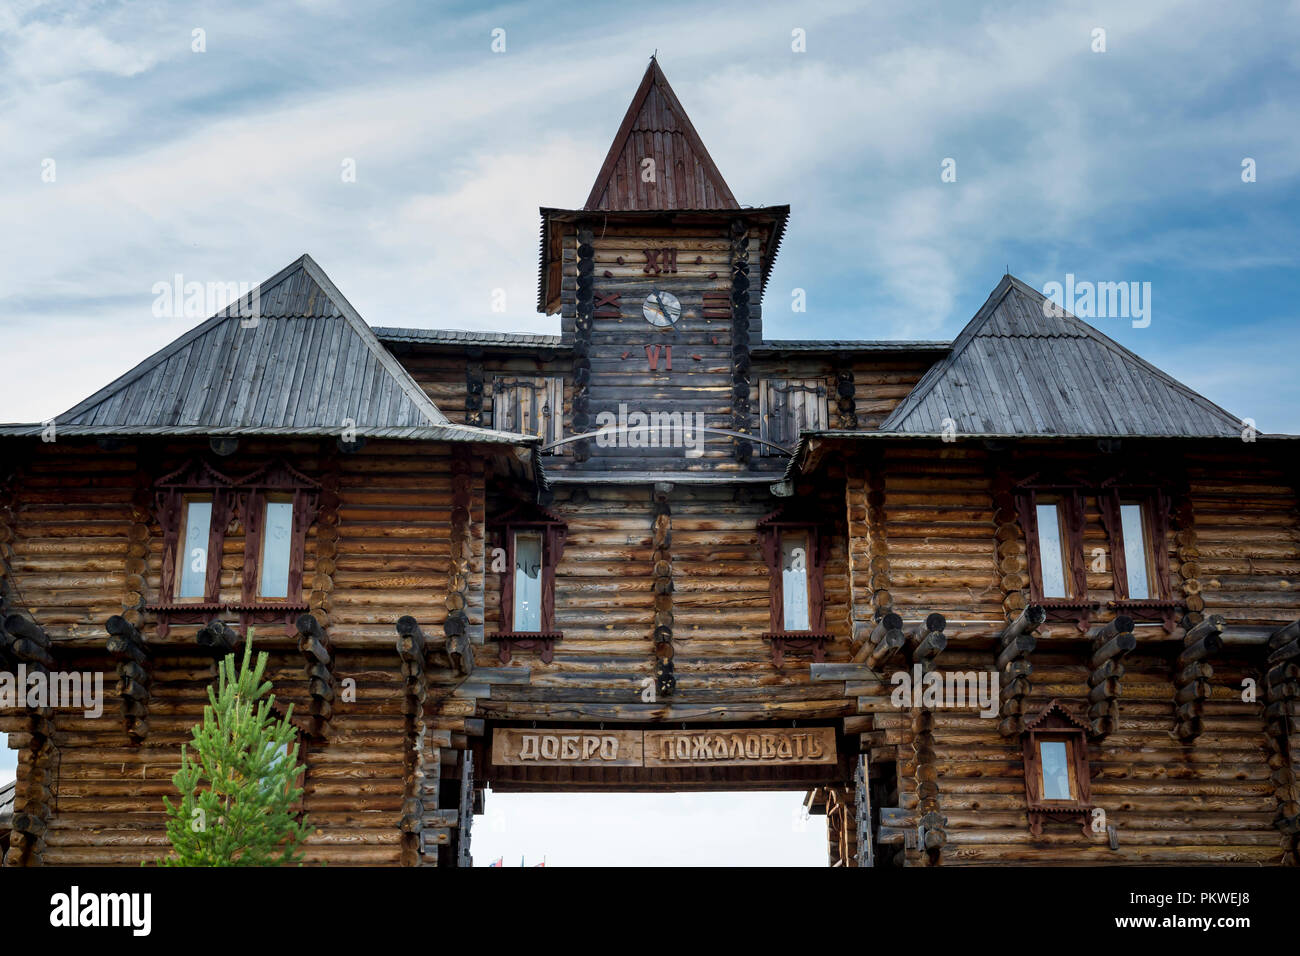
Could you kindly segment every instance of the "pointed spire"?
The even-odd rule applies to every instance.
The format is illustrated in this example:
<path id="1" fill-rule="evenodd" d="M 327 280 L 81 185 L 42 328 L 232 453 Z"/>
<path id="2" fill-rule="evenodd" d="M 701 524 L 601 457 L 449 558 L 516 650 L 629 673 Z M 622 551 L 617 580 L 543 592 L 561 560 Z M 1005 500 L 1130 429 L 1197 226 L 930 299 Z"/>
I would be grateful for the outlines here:
<path id="1" fill-rule="evenodd" d="M 640 210 L 727 209 L 740 207 L 653 56 L 592 188 L 583 209 L 617 211 Z"/>

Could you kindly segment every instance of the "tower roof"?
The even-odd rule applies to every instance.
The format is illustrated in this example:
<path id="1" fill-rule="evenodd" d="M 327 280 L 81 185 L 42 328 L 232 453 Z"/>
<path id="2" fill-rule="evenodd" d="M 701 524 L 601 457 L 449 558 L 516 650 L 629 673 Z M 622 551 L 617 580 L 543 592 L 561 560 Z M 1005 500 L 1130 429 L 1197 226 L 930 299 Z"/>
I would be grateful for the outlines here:
<path id="1" fill-rule="evenodd" d="M 590 211 L 730 209 L 740 208 L 656 60 L 652 58 L 621 124 L 583 208 Z"/>

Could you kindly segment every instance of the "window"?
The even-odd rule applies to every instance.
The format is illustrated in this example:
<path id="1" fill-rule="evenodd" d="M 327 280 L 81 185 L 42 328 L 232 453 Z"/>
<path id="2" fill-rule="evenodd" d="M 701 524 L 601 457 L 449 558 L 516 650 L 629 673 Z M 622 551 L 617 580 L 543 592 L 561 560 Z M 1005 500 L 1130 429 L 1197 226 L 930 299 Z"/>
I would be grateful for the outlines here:
<path id="1" fill-rule="evenodd" d="M 1039 739 L 1037 741 L 1041 774 L 1042 800 L 1073 800 L 1078 788 L 1071 782 L 1072 775 L 1071 745 L 1068 740 Z"/>
<path id="2" fill-rule="evenodd" d="M 498 575 L 500 600 L 497 631 L 486 636 L 497 642 L 500 661 L 508 663 L 514 649 L 540 650 L 542 660 L 548 664 L 552 659 L 554 642 L 562 636 L 555 623 L 555 579 L 567 532 L 566 525 L 558 516 L 533 504 L 521 504 L 489 523 L 499 529 L 491 534 L 489 573 Z"/>
<path id="3" fill-rule="evenodd" d="M 542 568 L 542 534 L 538 531 L 516 531 L 514 535 L 514 581 L 513 630 L 517 632 L 537 632 L 541 630 Z"/>
<path id="4" fill-rule="evenodd" d="M 1075 620 L 1081 630 L 1086 630 L 1090 617 L 1091 605 L 1088 599 L 1087 564 L 1084 557 L 1083 531 L 1085 518 L 1081 491 L 1074 487 L 1047 486 L 1039 487 L 1021 487 L 1016 496 L 1021 528 L 1025 537 L 1029 582 L 1030 600 L 1045 607 L 1051 620 Z"/>
<path id="5" fill-rule="evenodd" d="M 801 430 L 825 429 L 829 426 L 828 403 L 828 388 L 825 380 L 763 379 L 760 383 L 760 418 L 762 439 L 792 451 L 798 440 Z M 769 445 L 759 444 L 760 455 L 777 455 L 782 453 Z"/>
<path id="6" fill-rule="evenodd" d="M 1046 819 L 1078 823 L 1084 835 L 1088 834 L 1091 808 L 1090 791 L 1090 774 L 1087 752 L 1087 724 L 1059 699 L 1053 699 L 1039 713 L 1026 723 L 1023 735 L 1024 773 L 1028 815 L 1032 833 L 1040 836 Z"/>
<path id="7" fill-rule="evenodd" d="M 1151 550 L 1141 505 L 1133 502 L 1120 503 L 1120 513 L 1127 582 L 1127 596 L 1131 599 L 1151 599 L 1149 559 Z"/>
<path id="8" fill-rule="evenodd" d="M 194 459 L 154 483 L 154 516 L 162 531 L 162 558 L 157 597 L 144 608 L 157 614 L 157 637 L 165 638 L 173 624 L 205 624 L 215 616 L 213 611 L 238 614 L 238 629 L 247 635 L 255 625 L 281 625 L 291 630 L 298 614 L 309 609 L 301 597 L 307 533 L 316 517 L 320 485 L 282 460 L 273 460 L 240 477 L 228 476 L 201 459 Z M 233 580 L 222 580 L 221 555 L 229 549 L 228 537 L 243 538 L 243 561 Z"/>
<path id="9" fill-rule="evenodd" d="M 1038 554 L 1042 596 L 1048 598 L 1066 598 L 1071 596 L 1067 586 L 1067 569 L 1069 564 L 1065 548 L 1065 541 L 1062 533 L 1061 510 L 1058 502 L 1036 504 Z"/>
<path id="10" fill-rule="evenodd" d="M 781 534 L 782 564 L 782 591 L 783 629 L 787 631 L 805 631 L 810 629 L 808 574 L 807 562 L 809 533 L 790 531 Z"/>
<path id="11" fill-rule="evenodd" d="M 1179 602 L 1174 601 L 1170 577 L 1168 542 L 1171 499 L 1159 488 L 1138 490 L 1131 487 L 1121 491 L 1111 488 L 1099 493 L 1098 502 L 1109 541 L 1110 560 L 1114 583 L 1114 605 L 1138 620 L 1163 623 L 1172 631 Z"/>
<path id="12" fill-rule="evenodd" d="M 769 602 L 771 630 L 762 636 L 772 642 L 774 663 L 782 667 L 786 650 L 811 650 L 815 661 L 824 660 L 824 643 L 831 637 L 826 630 L 824 599 L 824 572 L 831 540 L 829 530 L 803 517 L 778 511 L 758 522 L 761 551 L 770 575 Z"/>
<path id="13" fill-rule="evenodd" d="M 492 388 L 493 427 L 498 430 L 540 436 L 545 446 L 563 439 L 563 379 L 556 377 L 510 378 L 499 377 L 494 380 Z M 552 449 L 546 454 L 559 454 L 561 449 Z"/>
<path id="14" fill-rule="evenodd" d="M 212 526 L 213 503 L 211 497 L 202 498 L 194 497 L 184 499 L 182 522 L 183 528 L 181 535 L 182 546 L 178 551 L 177 587 L 176 594 L 177 599 L 202 599 L 206 596 L 208 559 Z"/>
<path id="15" fill-rule="evenodd" d="M 265 504 L 259 596 L 271 598 L 287 598 L 289 594 L 290 566 L 293 537 L 293 500 L 267 500 Z"/>

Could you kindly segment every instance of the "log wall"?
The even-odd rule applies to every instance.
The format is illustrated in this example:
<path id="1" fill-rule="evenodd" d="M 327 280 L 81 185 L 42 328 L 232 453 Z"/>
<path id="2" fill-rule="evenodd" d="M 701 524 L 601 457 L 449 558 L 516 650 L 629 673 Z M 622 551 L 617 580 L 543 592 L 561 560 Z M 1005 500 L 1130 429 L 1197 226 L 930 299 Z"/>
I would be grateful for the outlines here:
<path id="1" fill-rule="evenodd" d="M 139 623 L 151 655 L 148 736 L 137 744 L 126 735 L 103 623 L 110 615 L 138 612 L 139 596 L 127 586 L 129 554 L 145 553 L 145 593 L 155 600 L 161 571 L 161 533 L 151 517 L 141 533 L 132 512 L 139 466 L 159 477 L 194 453 L 205 456 L 206 445 L 127 446 L 115 452 L 69 441 L 44 446 L 25 460 L 11 486 L 13 537 L 7 572 L 16 599 L 50 635 L 59 669 L 104 672 L 104 715 L 94 720 L 65 709 L 54 714 L 53 812 L 40 861 L 46 864 L 135 864 L 167 853 L 162 796 L 176 796 L 171 781 L 192 726 L 201 719 L 207 686 L 215 680 L 217 665 L 194 644 L 197 625 L 174 624 L 161 640 L 150 614 Z M 400 613 L 412 613 L 434 631 L 446 615 L 453 451 L 449 447 L 376 443 L 346 456 L 312 443 L 278 446 L 247 443 L 235 457 L 213 461 L 225 473 L 243 475 L 272 452 L 286 456 L 305 474 L 337 488 L 337 503 L 323 500 L 322 519 L 308 533 L 302 598 L 328 626 L 336 688 L 356 696 L 336 701 L 326 740 L 300 735 L 300 760 L 308 765 L 302 807 L 316 827 L 305 848 L 308 863 L 395 864 L 399 861 L 406 727 L 402 709 L 403 685 L 392 624 Z M 268 671 L 281 712 L 292 702 L 295 724 L 309 732 L 309 697 L 302 655 L 282 625 L 256 628 L 255 647 L 272 654 Z M 243 534 L 230 534 L 225 540 L 221 577 L 222 599 L 239 600 Z M 472 561 L 469 618 L 482 635 L 481 547 Z M 14 748 L 26 747 L 26 715 L 11 712 L 0 717 Z M 483 461 L 470 456 L 471 508 L 482 518 Z M 31 772 L 20 765 L 20 812 Z"/>

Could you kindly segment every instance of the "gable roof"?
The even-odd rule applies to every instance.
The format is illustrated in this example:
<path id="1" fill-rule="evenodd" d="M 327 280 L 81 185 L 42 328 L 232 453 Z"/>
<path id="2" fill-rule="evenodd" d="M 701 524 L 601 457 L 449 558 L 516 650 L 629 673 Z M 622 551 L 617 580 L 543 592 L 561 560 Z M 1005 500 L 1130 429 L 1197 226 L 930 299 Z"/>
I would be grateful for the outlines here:
<path id="1" fill-rule="evenodd" d="M 609 211 L 697 209 L 712 210 L 740 208 L 654 57 L 652 57 L 585 203 L 584 209 Z M 654 160 L 655 181 L 642 181 L 643 160 Z"/>
<path id="2" fill-rule="evenodd" d="M 527 437 L 450 423 L 311 258 L 306 254 L 215 315 L 183 335 L 104 388 L 54 419 L 59 435 L 246 434 L 339 434 L 350 423 L 364 436 L 523 443 Z"/>
<path id="3" fill-rule="evenodd" d="M 1242 421 L 1069 313 L 1053 307 L 1041 293 L 1007 274 L 954 342 L 950 354 L 933 366 L 880 426 L 880 432 L 940 434 L 946 418 L 953 420 L 957 433 L 999 436 L 1122 436 L 1240 437 Z"/>

